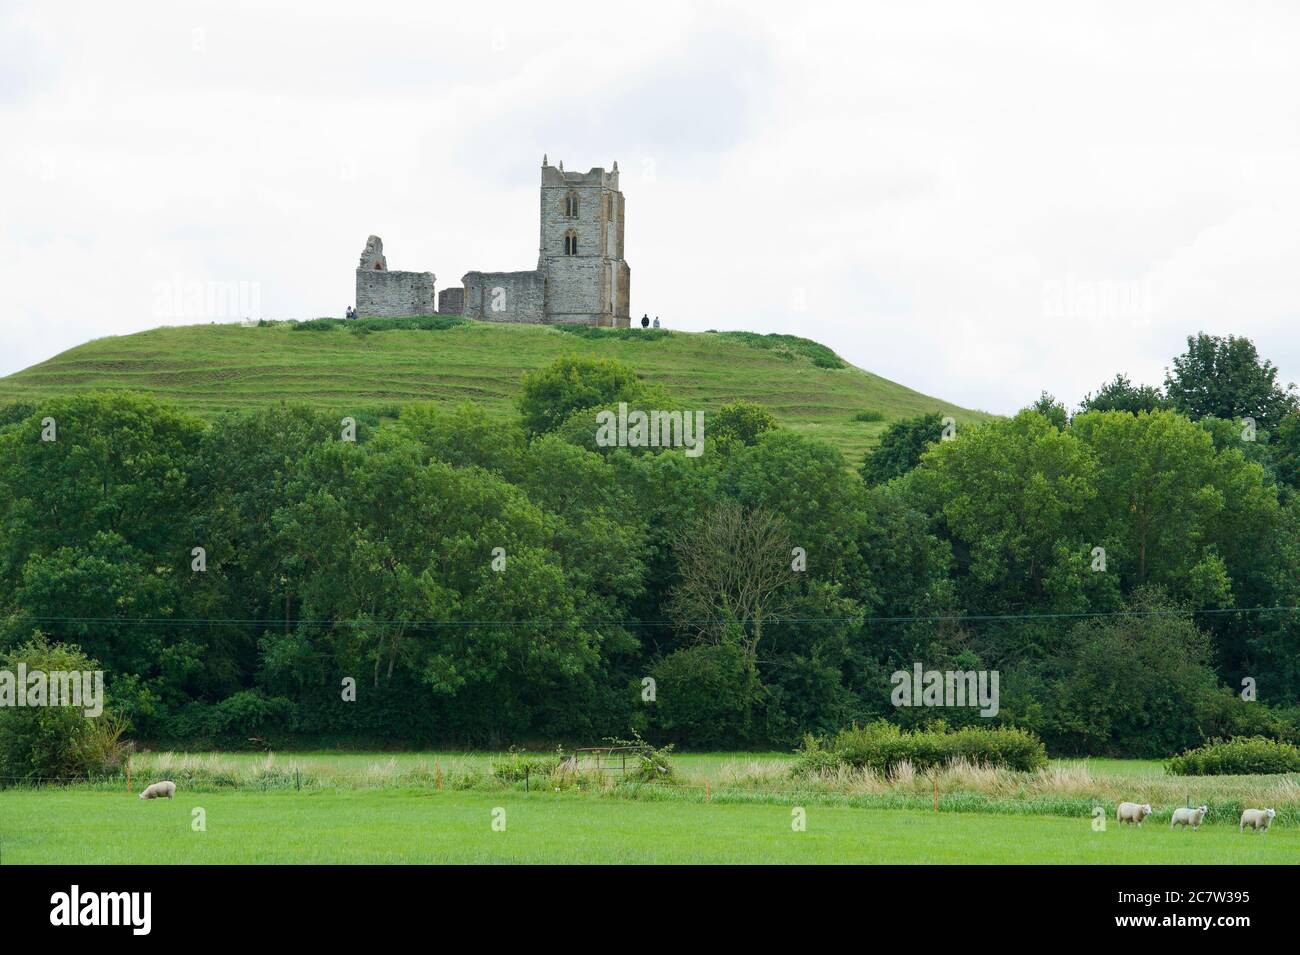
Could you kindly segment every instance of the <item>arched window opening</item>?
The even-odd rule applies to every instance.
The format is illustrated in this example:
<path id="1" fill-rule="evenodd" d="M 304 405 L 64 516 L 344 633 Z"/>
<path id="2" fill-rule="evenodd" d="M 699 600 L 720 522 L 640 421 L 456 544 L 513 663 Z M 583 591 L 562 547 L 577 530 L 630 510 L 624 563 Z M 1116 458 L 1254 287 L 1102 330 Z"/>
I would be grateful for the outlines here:
<path id="1" fill-rule="evenodd" d="M 564 245 L 564 254 L 572 256 L 578 254 L 578 241 L 576 231 L 570 230 L 565 234 Z"/>
<path id="2" fill-rule="evenodd" d="M 565 198 L 565 210 L 564 215 L 568 218 L 576 218 L 578 215 L 578 196 L 576 192 L 569 192 Z"/>

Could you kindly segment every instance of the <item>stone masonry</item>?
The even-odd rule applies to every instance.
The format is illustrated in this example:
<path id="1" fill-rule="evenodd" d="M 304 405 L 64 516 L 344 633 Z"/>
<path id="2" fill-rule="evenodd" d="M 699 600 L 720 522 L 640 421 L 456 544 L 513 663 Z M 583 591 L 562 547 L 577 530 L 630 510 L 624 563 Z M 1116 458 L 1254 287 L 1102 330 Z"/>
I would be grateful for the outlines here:
<path id="1" fill-rule="evenodd" d="M 619 187 L 618 163 L 608 172 L 598 166 L 585 173 L 565 172 L 562 162 L 555 168 L 544 156 L 541 169 L 539 254 L 536 270 L 507 272 L 469 271 L 462 277 L 462 288 L 445 288 L 437 298 L 438 311 L 484 321 L 554 324 L 564 323 L 628 327 L 630 319 L 630 269 L 624 257 L 625 201 Z M 359 315 L 425 315 L 434 313 L 434 273 L 388 272 L 380 238 L 371 235 L 357 272 L 357 311 Z"/>
<path id="2" fill-rule="evenodd" d="M 464 287 L 448 287 L 438 293 L 438 311 L 443 314 L 460 315 L 464 313 Z"/>
<path id="3" fill-rule="evenodd" d="M 434 315 L 437 311 L 434 272 L 388 271 L 381 238 L 372 235 L 368 239 L 356 272 L 356 310 L 359 317 L 401 317 Z"/>

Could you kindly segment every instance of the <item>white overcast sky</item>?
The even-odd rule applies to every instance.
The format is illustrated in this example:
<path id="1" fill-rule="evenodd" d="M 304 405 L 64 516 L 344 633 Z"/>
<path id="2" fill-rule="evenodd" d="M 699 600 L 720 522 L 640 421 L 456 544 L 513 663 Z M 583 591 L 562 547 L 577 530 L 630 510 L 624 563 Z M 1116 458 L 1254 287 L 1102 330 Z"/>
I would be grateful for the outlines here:
<path id="1" fill-rule="evenodd" d="M 8 374 L 91 338 L 238 315 L 206 313 L 165 292 L 244 282 L 264 318 L 340 315 L 353 298 L 353 272 L 367 234 L 382 235 L 391 268 L 436 271 L 441 289 L 469 270 L 524 270 L 536 266 L 538 169 L 543 153 L 572 170 L 621 164 L 634 314 L 658 314 L 669 328 L 780 331 L 819 339 L 859 366 L 962 405 L 1010 413 L 1048 388 L 1071 405 L 1119 371 L 1155 384 L 1189 333 L 1248 334 L 1289 381 L 1300 377 L 1300 5 L 1279 3 L 664 3 L 270 3 L 0 2 L 0 374 Z"/>

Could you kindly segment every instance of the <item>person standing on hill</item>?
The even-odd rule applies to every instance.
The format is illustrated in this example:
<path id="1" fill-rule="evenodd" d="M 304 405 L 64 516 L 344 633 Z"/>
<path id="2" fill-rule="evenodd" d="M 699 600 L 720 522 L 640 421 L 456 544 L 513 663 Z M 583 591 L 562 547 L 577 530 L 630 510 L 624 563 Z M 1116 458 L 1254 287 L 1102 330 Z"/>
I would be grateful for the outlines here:
<path id="1" fill-rule="evenodd" d="M 643 314 L 641 321 L 641 325 L 643 329 L 648 327 L 650 323 L 649 319 L 648 314 Z"/>

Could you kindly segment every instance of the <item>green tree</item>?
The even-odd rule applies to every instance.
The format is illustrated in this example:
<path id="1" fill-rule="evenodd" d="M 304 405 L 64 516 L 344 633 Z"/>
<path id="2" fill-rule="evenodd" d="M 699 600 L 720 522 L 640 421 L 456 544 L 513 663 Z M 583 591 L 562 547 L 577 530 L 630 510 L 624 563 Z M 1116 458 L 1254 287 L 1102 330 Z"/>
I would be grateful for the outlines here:
<path id="1" fill-rule="evenodd" d="M 943 429 L 942 417 L 937 412 L 901 420 L 890 425 L 882 435 L 876 448 L 865 455 L 860 471 L 863 480 L 870 485 L 881 484 L 907 473 L 917 466 L 923 453 L 932 445 L 940 441 Z"/>
<path id="2" fill-rule="evenodd" d="M 1290 489 L 1300 489 L 1300 413 L 1292 413 L 1283 418 L 1277 428 L 1273 451 L 1273 464 L 1277 480 Z"/>
<path id="3" fill-rule="evenodd" d="M 1177 606 L 1154 591 L 1137 592 L 1129 609 L 1136 614 L 1081 622 L 1073 628 L 1058 657 L 1049 666 L 1057 672 L 1045 697 L 1050 715 L 1041 733 L 1054 751 L 1082 754 L 1120 754 L 1130 756 L 1165 756 L 1203 741 L 1198 721 L 1216 687 L 1210 640 L 1187 616 L 1177 614 Z"/>
<path id="4" fill-rule="evenodd" d="M 1044 390 L 1033 404 L 1028 409 L 1041 415 L 1053 425 L 1058 430 L 1063 430 L 1067 427 L 1069 420 L 1069 414 L 1063 403 Z"/>
<path id="5" fill-rule="evenodd" d="M 1159 388 L 1147 385 L 1135 385 L 1122 373 L 1116 375 L 1113 380 L 1101 386 L 1095 395 L 1090 393 L 1085 396 L 1079 407 L 1079 413 L 1085 413 L 1089 411 L 1122 411 L 1134 414 L 1166 409 L 1170 404 Z"/>
<path id="6" fill-rule="evenodd" d="M 545 697 L 597 666 L 602 636 L 583 624 L 581 611 L 589 596 L 569 579 L 554 550 L 556 518 L 529 502 L 521 491 L 479 468 L 454 468 L 437 461 L 424 464 L 419 446 L 393 441 L 370 447 L 338 443 L 324 445 L 307 456 L 291 490 L 295 502 L 277 512 L 272 524 L 284 549 L 299 556 L 290 586 L 301 596 L 301 618 L 317 622 L 302 637 L 314 651 L 327 653 L 342 674 L 363 672 L 375 689 L 400 688 L 408 679 L 443 701 L 455 700 L 458 720 L 478 720 L 475 736 L 501 738 L 526 730 Z M 290 651 L 285 659 L 299 672 L 300 660 Z"/>
<path id="7" fill-rule="evenodd" d="M 724 405 L 719 411 L 707 416 L 707 432 L 710 438 L 721 440 L 733 440 L 752 447 L 765 434 L 778 428 L 776 417 L 762 405 L 746 401 L 736 401 Z"/>
<path id="8" fill-rule="evenodd" d="M 559 358 L 547 366 L 525 373 L 519 404 L 524 429 L 531 437 L 554 430 L 576 411 L 598 408 L 623 401 L 634 402 L 644 394 L 645 387 L 630 366 L 612 359 L 589 359 L 570 355 Z"/>
<path id="9" fill-rule="evenodd" d="M 1260 357 L 1254 343 L 1249 338 L 1232 336 L 1224 338 L 1200 333 L 1187 339 L 1187 351 L 1173 359 L 1173 368 L 1166 373 L 1165 388 L 1172 405 L 1193 419 L 1209 416 L 1235 420 L 1251 416 L 1260 428 L 1273 429 L 1286 415 L 1298 410 L 1294 385 L 1283 386 L 1277 382 L 1277 369 L 1272 363 Z"/>
<path id="10" fill-rule="evenodd" d="M 1040 414 L 1026 410 L 1014 417 L 964 431 L 957 440 L 934 445 L 907 479 L 913 502 L 936 519 L 939 535 L 951 542 L 961 601 L 972 612 L 1080 609 L 1087 604 L 1086 591 L 1099 583 L 1088 572 L 1088 554 L 1097 541 L 1084 522 L 1097 495 L 1097 464 L 1091 452 L 1071 431 L 1060 432 Z"/>
<path id="11" fill-rule="evenodd" d="M 755 709 L 761 697 L 762 688 L 754 669 L 737 643 L 725 642 L 718 644 L 700 644 L 677 651 L 655 662 L 650 671 L 656 682 L 656 699 L 652 715 L 653 732 L 657 737 L 677 744 L 702 748 L 746 745 L 753 736 Z M 639 681 L 634 688 L 640 693 Z"/>
<path id="12" fill-rule="evenodd" d="M 193 504 L 190 481 L 193 462 L 204 427 L 200 420 L 145 396 L 123 393 L 91 393 L 49 400 L 22 422 L 0 432 L 0 591 L 12 590 L 29 558 L 86 543 L 102 532 L 114 534 L 151 559 L 171 566 L 187 555 L 191 545 L 184 537 Z M 53 419 L 56 441 L 42 441 L 43 419 Z"/>
<path id="13" fill-rule="evenodd" d="M 1075 417 L 1070 433 L 1090 447 L 1099 465 L 1098 492 L 1090 523 L 1099 539 L 1112 542 L 1107 554 L 1108 572 L 1121 575 L 1127 590 L 1154 583 L 1163 587 L 1177 599 L 1195 607 L 1224 606 L 1233 602 L 1228 560 L 1250 559 L 1241 550 L 1247 528 L 1266 528 L 1276 521 L 1276 496 L 1269 488 L 1262 468 L 1247 462 L 1238 450 L 1216 452 L 1210 434 L 1176 413 L 1164 411 L 1152 413 L 1095 412 Z"/>
<path id="14" fill-rule="evenodd" d="M 514 482 L 520 474 L 520 462 L 526 446 L 522 429 L 511 422 L 502 422 L 489 417 L 481 406 L 467 403 L 448 408 L 435 402 L 404 406 L 394 430 L 396 434 L 412 439 L 422 447 L 428 460 L 437 460 L 458 467 L 477 466 Z"/>

